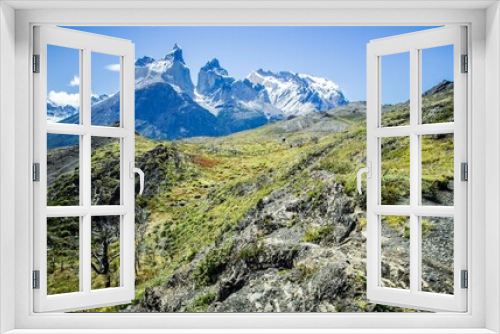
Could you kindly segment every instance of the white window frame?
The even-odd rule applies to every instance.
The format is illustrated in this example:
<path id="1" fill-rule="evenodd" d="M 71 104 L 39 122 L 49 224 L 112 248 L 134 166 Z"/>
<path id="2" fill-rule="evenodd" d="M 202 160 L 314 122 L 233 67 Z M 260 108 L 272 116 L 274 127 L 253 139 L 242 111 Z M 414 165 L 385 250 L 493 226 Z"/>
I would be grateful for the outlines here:
<path id="1" fill-rule="evenodd" d="M 39 72 L 33 75 L 34 92 L 33 96 L 34 120 L 34 161 L 39 164 L 39 181 L 33 184 L 34 216 L 33 224 L 34 232 L 34 269 L 39 271 L 39 289 L 34 289 L 34 312 L 66 311 L 79 310 L 111 305 L 128 304 L 135 296 L 134 255 L 135 236 L 135 200 L 133 172 L 135 155 L 135 128 L 134 91 L 135 59 L 134 44 L 127 40 L 56 27 L 36 26 L 34 30 L 34 52 L 39 55 Z M 80 63 L 80 120 L 79 124 L 48 123 L 46 117 L 47 75 L 47 44 L 78 50 Z M 48 217 L 79 217 L 79 292 L 47 295 L 47 221 Z M 79 206 L 47 206 L 47 136 L 49 134 L 79 135 L 79 181 Z M 120 127 L 95 126 L 91 124 L 91 64 L 93 52 L 118 56 L 120 64 Z M 119 216 L 119 243 L 120 247 L 119 286 L 110 288 L 91 290 L 91 225 L 93 216 Z M 91 205 L 91 140 L 98 137 L 116 138 L 120 143 L 120 205 Z"/>
<path id="2" fill-rule="evenodd" d="M 498 7 L 490 7 L 487 12 L 484 7 L 491 4 L 467 2 L 435 2 L 405 9 L 387 9 L 387 2 L 370 2 L 370 9 L 344 9 L 360 6 L 343 2 L 336 8 L 304 2 L 277 5 L 270 9 L 264 4 L 235 6 L 231 9 L 223 9 L 213 1 L 212 9 L 194 8 L 176 9 L 173 3 L 170 8 L 143 10 L 124 9 L 108 11 L 87 9 L 43 10 L 21 10 L 16 13 L 15 30 L 16 79 L 15 110 L 15 167 L 16 173 L 15 232 L 2 222 L 2 231 L 11 232 L 10 237 L 15 239 L 15 248 L 4 242 L 12 252 L 7 255 L 4 249 L 0 254 L 2 268 L 15 269 L 15 294 L 5 292 L 13 286 L 4 286 L 9 280 L 2 280 L 1 295 L 16 298 L 5 300 L 15 304 L 13 328 L 19 333 L 35 333 L 37 329 L 61 329 L 66 333 L 85 328 L 94 333 L 123 329 L 138 328 L 144 329 L 181 328 L 213 329 L 222 328 L 268 328 L 270 333 L 289 328 L 284 332 L 335 332 L 334 329 L 361 328 L 358 332 L 377 332 L 376 328 L 385 328 L 382 332 L 405 333 L 405 329 L 419 328 L 421 332 L 458 332 L 461 327 L 464 333 L 490 333 L 485 328 L 500 330 L 498 318 L 499 298 L 498 227 L 486 221 L 484 201 L 488 200 L 497 206 L 488 212 L 488 218 L 498 219 L 500 215 L 498 207 L 499 191 L 498 165 L 490 165 L 493 181 L 485 182 L 485 160 L 498 164 L 500 139 L 496 133 L 486 142 L 485 130 L 498 131 L 498 92 L 500 88 L 498 74 L 499 25 Z M 469 309 L 468 313 L 402 314 L 203 314 L 34 314 L 30 284 L 32 261 L 28 261 L 32 242 L 32 212 L 30 170 L 31 166 L 32 112 L 30 100 L 25 97 L 31 96 L 30 60 L 32 40 L 31 32 L 33 24 L 82 25 L 388 25 L 404 25 L 424 25 L 465 24 L 469 27 L 469 49 L 471 74 L 469 78 L 469 148 L 470 158 L 469 220 L 475 228 L 468 231 L 470 237 L 469 252 L 470 287 L 468 291 Z M 12 151 L 5 150 L 8 146 L 0 142 L 2 156 L 12 156 Z M 485 143 L 491 151 L 488 156 L 484 153 Z M 461 9 L 452 9 L 458 3 L 464 4 Z M 0 311 L 12 315 L 4 306 Z M 486 115 L 495 121 L 486 122 Z M 489 72 L 485 72 L 485 63 L 489 66 Z M 485 266 L 484 257 L 490 262 Z M 95 5 L 87 2 L 89 8 Z M 10 305 L 2 301 L 2 306 Z M 1 241 L 8 237 L 4 234 Z"/>
<path id="3" fill-rule="evenodd" d="M 467 163 L 467 73 L 461 72 L 461 55 L 467 55 L 466 26 L 451 26 L 438 28 L 374 40 L 367 45 L 367 162 L 371 169 L 371 176 L 367 181 L 367 298 L 372 302 L 428 310 L 442 310 L 462 312 L 467 309 L 466 301 L 467 291 L 461 287 L 461 270 L 467 270 L 467 182 L 461 180 L 461 163 Z M 430 124 L 422 124 L 421 104 L 422 50 L 447 45 L 453 45 L 454 108 L 454 122 Z M 445 294 L 425 292 L 421 290 L 422 267 L 422 242 L 421 219 L 427 216 L 453 217 L 454 221 L 453 247 L 454 289 L 453 294 Z M 454 202 L 452 206 L 422 206 L 421 171 L 421 136 L 430 134 L 454 134 Z M 408 289 L 387 288 L 381 285 L 381 235 L 381 215 L 397 215 L 408 216 L 410 221 L 409 264 L 410 285 Z M 383 68 L 382 61 L 384 56 L 404 53 L 409 53 L 410 125 L 387 127 L 381 126 L 382 107 L 381 98 Z M 381 140 L 385 137 L 409 137 L 410 153 L 409 183 L 410 188 L 409 205 L 381 205 Z"/>

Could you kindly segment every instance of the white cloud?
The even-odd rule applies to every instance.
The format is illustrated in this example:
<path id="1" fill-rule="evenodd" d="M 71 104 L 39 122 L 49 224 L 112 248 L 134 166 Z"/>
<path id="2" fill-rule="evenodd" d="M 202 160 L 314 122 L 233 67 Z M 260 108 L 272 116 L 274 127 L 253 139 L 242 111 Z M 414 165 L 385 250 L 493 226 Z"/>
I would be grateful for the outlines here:
<path id="1" fill-rule="evenodd" d="M 63 91 L 58 92 L 52 91 L 50 91 L 48 95 L 48 100 L 52 102 L 54 105 L 59 106 L 64 106 L 62 107 L 69 105 L 76 108 L 79 108 L 79 93 L 69 94 L 67 92 Z"/>
<path id="2" fill-rule="evenodd" d="M 105 67 L 107 70 L 116 72 L 120 72 L 121 66 L 120 64 L 110 64 Z"/>
<path id="3" fill-rule="evenodd" d="M 80 80 L 79 76 L 74 75 L 73 79 L 71 80 L 69 85 L 72 86 L 79 86 L 80 84 Z"/>

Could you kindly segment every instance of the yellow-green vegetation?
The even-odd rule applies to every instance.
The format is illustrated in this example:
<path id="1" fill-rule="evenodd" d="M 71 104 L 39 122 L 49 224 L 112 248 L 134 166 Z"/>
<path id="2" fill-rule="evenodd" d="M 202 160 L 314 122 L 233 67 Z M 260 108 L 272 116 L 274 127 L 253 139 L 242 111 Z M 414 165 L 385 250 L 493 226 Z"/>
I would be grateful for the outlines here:
<path id="1" fill-rule="evenodd" d="M 423 136 L 421 141 L 422 149 L 422 194 L 425 198 L 433 200 L 437 199 L 438 192 L 448 188 L 448 184 L 453 181 L 454 173 L 454 157 L 453 153 L 454 149 L 454 138 L 453 134 L 445 134 L 443 135 L 431 135 Z M 448 204 L 453 206 L 453 203 Z"/>
<path id="2" fill-rule="evenodd" d="M 208 306 L 216 300 L 216 295 L 215 293 L 211 293 L 209 292 L 196 298 L 191 304 L 186 307 L 185 312 L 201 312 L 205 311 Z"/>
<path id="3" fill-rule="evenodd" d="M 400 104 L 384 106 L 383 112 L 381 116 L 381 124 L 383 127 L 396 126 L 404 126 L 410 124 L 410 115 L 408 105 L 407 103 L 400 103 Z"/>
<path id="4" fill-rule="evenodd" d="M 382 224 L 385 224 L 390 227 L 394 230 L 398 232 L 403 236 L 406 238 L 410 238 L 410 218 L 407 216 L 382 216 L 381 219 L 382 220 Z"/>
<path id="5" fill-rule="evenodd" d="M 428 233 L 434 228 L 434 225 L 429 219 L 423 218 L 421 220 L 422 235 L 424 236 Z"/>
<path id="6" fill-rule="evenodd" d="M 410 145 L 408 137 L 399 138 L 398 136 L 393 138 L 381 138 L 381 202 L 383 205 L 400 204 L 409 204 L 410 172 Z"/>
<path id="7" fill-rule="evenodd" d="M 309 226 L 305 232 L 303 239 L 305 242 L 318 243 L 325 239 L 329 239 L 333 238 L 333 226 L 329 225 L 327 226 Z"/>
<path id="8" fill-rule="evenodd" d="M 197 286 L 201 287 L 206 286 L 212 284 L 216 281 L 217 277 L 225 268 L 228 261 L 231 250 L 233 246 L 232 242 L 227 242 L 217 248 L 210 249 L 203 259 L 196 267 L 193 276 L 194 281 Z"/>
<path id="9" fill-rule="evenodd" d="M 79 291 L 79 217 L 63 217 L 61 218 L 47 218 L 47 225 L 47 294 L 59 294 Z"/>

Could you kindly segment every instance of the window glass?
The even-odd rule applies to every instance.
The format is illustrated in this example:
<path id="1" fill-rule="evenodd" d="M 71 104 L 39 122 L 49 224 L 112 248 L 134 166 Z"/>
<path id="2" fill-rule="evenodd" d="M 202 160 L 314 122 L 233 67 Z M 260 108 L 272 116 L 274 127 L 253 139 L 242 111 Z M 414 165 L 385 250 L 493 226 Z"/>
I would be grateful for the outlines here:
<path id="1" fill-rule="evenodd" d="M 453 94 L 454 88 L 454 49 L 453 45 L 447 45 L 434 48 L 425 49 L 421 50 L 421 90 L 422 94 L 421 103 L 421 112 L 422 124 L 454 122 L 454 98 Z"/>
<path id="2" fill-rule="evenodd" d="M 453 259 L 454 239 L 454 222 L 453 218 L 445 217 L 421 217 L 422 245 L 422 291 L 449 294 L 454 294 L 454 263 Z M 438 258 L 434 254 L 439 254 Z"/>
<path id="3" fill-rule="evenodd" d="M 422 151 L 421 155 L 422 191 L 422 205 L 445 206 L 453 206 L 454 202 L 454 134 L 440 134 L 438 135 L 425 135 L 421 136 L 421 143 Z"/>
<path id="4" fill-rule="evenodd" d="M 91 245 L 92 259 L 91 265 L 92 267 L 92 278 L 91 285 L 93 290 L 102 289 L 120 286 L 120 216 L 93 216 L 91 221 L 92 241 Z"/>
<path id="5" fill-rule="evenodd" d="M 95 52 L 91 52 L 91 59 L 91 124 L 97 126 L 119 126 L 120 122 L 120 88 L 121 58 L 122 57 Z"/>
<path id="6" fill-rule="evenodd" d="M 48 133 L 47 136 L 47 206 L 73 206 L 80 205 L 80 145 L 79 147 L 80 136 L 75 135 L 53 134 Z"/>
<path id="7" fill-rule="evenodd" d="M 409 137 L 388 137 L 386 138 L 380 138 L 381 144 L 381 205 L 408 205 L 410 198 L 410 152 Z"/>
<path id="8" fill-rule="evenodd" d="M 47 218 L 47 294 L 50 295 L 60 294 L 80 291 L 79 271 L 80 271 L 79 245 L 80 217 Z"/>
<path id="9" fill-rule="evenodd" d="M 91 142 L 92 151 L 91 164 L 91 205 L 118 205 L 121 203 L 120 186 L 121 173 L 120 164 L 120 138 L 98 137 L 92 137 Z"/>
<path id="10" fill-rule="evenodd" d="M 386 287 L 404 289 L 410 289 L 410 229 L 408 216 L 381 216 L 381 286 Z"/>
<path id="11" fill-rule="evenodd" d="M 381 65 L 380 69 L 381 83 L 380 91 L 381 105 L 381 127 L 394 126 L 410 125 L 410 113 L 409 109 L 410 91 L 410 56 L 409 52 L 380 56 Z"/>
<path id="12" fill-rule="evenodd" d="M 47 122 L 54 123 L 61 123 L 80 124 L 80 50 L 64 47 L 52 45 L 47 45 Z"/>

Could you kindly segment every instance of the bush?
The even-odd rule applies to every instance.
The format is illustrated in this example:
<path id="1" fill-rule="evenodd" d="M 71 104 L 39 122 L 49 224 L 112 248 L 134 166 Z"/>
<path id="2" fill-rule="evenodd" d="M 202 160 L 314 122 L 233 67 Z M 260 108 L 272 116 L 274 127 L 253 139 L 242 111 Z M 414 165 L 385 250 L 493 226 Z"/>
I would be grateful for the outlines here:
<path id="1" fill-rule="evenodd" d="M 210 292 L 196 298 L 191 304 L 186 307 L 185 312 L 202 312 L 206 310 L 208 306 L 216 300 L 216 294 Z"/>
<path id="2" fill-rule="evenodd" d="M 212 248 L 205 256 L 196 267 L 193 274 L 193 279 L 197 287 L 202 287 L 210 285 L 216 282 L 217 279 L 220 274 L 225 268 L 229 259 L 231 250 L 233 246 L 233 241 L 224 243 L 220 248 Z"/>
<path id="3" fill-rule="evenodd" d="M 329 226 L 314 227 L 310 227 L 307 229 L 303 238 L 303 241 L 306 242 L 316 243 L 319 244 L 322 240 L 327 239 L 333 239 L 333 226 L 327 225 Z"/>
<path id="4" fill-rule="evenodd" d="M 261 254 L 265 253 L 265 249 L 263 245 L 259 243 L 260 244 L 254 244 L 249 245 L 245 247 L 237 254 L 236 259 L 238 261 L 253 262 L 257 261 Z"/>

